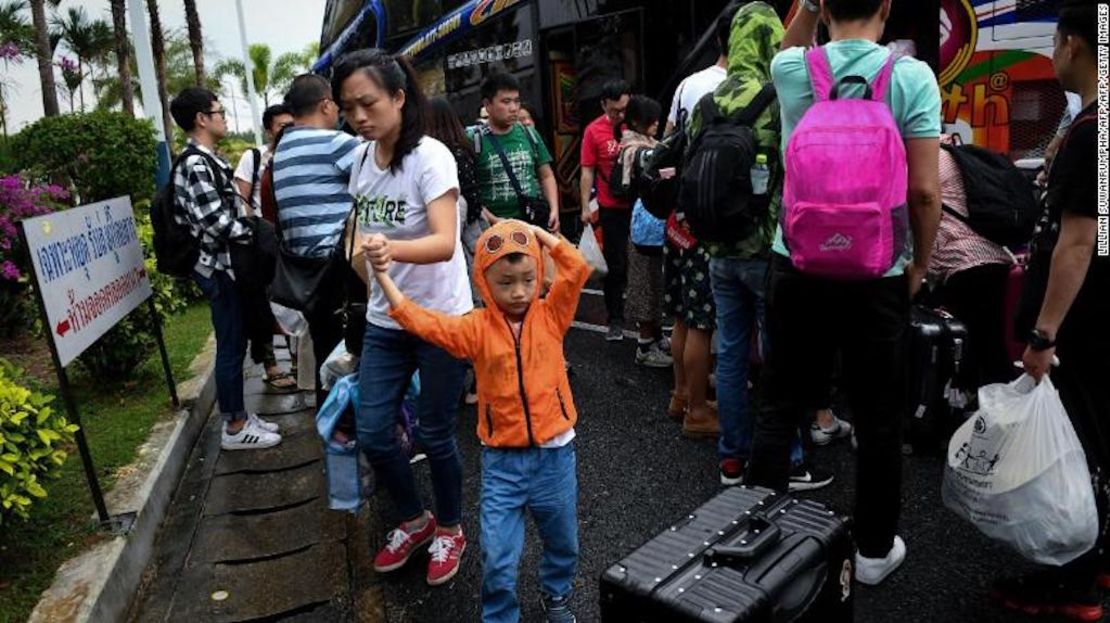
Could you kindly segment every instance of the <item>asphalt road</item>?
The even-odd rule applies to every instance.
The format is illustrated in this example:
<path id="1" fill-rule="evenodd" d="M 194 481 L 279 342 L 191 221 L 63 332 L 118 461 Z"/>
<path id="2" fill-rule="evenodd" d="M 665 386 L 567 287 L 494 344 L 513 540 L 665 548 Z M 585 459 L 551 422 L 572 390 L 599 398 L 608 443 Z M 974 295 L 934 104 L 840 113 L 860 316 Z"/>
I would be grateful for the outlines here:
<path id="1" fill-rule="evenodd" d="M 669 370 L 646 369 L 633 364 L 634 339 L 614 344 L 605 342 L 600 333 L 574 328 L 566 340 L 566 354 L 573 367 L 571 381 L 580 416 L 578 428 L 580 564 L 574 607 L 580 622 L 599 621 L 598 579 L 605 568 L 712 496 L 719 489 L 714 443 L 681 438 L 680 425 L 667 419 L 664 412 L 672 383 Z M 1028 566 L 1017 556 L 990 541 L 942 507 L 940 496 L 942 457 L 916 456 L 905 457 L 901 533 L 908 545 L 907 562 L 879 588 L 857 587 L 856 620 L 862 623 L 919 622 L 1009 622 L 1026 620 L 996 608 L 987 600 L 987 589 L 993 576 L 1020 572 Z M 405 568 L 382 579 L 389 621 L 434 623 L 479 620 L 481 583 L 477 507 L 480 485 L 478 442 L 474 434 L 475 412 L 470 406 L 460 416 L 459 439 L 464 468 L 464 525 L 471 543 L 458 577 L 447 586 L 431 589 L 424 584 L 425 555 L 415 559 Z M 845 442 L 816 450 L 815 460 L 837 474 L 833 485 L 809 495 L 843 514 L 852 509 L 855 467 L 853 454 Z M 542 621 L 537 580 L 539 542 L 531 525 L 519 577 L 519 589 L 524 621 Z M 600 297 L 587 294 L 581 305 L 579 320 L 598 322 Z M 424 493 L 431 494 L 426 465 L 417 469 Z M 378 517 L 385 500 L 375 498 L 371 514 Z M 384 522 L 373 521 L 370 529 L 385 532 Z"/>

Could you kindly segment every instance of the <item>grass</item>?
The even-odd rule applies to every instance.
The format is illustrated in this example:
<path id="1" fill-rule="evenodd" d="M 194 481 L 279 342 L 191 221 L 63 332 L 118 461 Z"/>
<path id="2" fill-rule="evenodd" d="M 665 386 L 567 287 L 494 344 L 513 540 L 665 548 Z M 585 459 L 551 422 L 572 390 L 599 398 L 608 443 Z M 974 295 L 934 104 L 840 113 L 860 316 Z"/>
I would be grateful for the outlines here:
<path id="1" fill-rule="evenodd" d="M 0 623 L 13 623 L 25 621 L 60 564 L 100 538 L 91 521 L 94 510 L 79 456 L 74 446 L 57 480 L 46 482 L 48 497 L 32 508 L 32 517 L 27 523 L 14 519 L 0 528 Z M 155 348 L 148 360 L 126 381 L 109 383 L 88 377 L 75 366 L 69 370 L 76 401 L 102 487 L 110 490 L 117 469 L 130 463 L 155 422 L 171 415 L 172 409 L 158 353 Z M 199 302 L 167 321 L 164 332 L 175 380 L 179 382 L 188 378 L 190 363 L 203 346 L 210 331 L 208 305 Z M 56 392 L 56 382 L 38 388 L 51 393 Z M 55 398 L 54 408 L 65 409 L 61 399 Z M 42 352 L 49 357 L 44 344 Z"/>

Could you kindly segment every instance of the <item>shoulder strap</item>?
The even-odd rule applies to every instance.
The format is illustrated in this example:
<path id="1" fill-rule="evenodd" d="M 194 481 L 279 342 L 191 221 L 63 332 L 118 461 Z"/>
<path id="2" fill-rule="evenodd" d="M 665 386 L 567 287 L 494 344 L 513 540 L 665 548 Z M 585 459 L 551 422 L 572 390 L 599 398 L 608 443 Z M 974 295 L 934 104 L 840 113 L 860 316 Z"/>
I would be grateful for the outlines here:
<path id="1" fill-rule="evenodd" d="M 742 110 L 738 116 L 738 121 L 742 126 L 752 127 L 759 117 L 776 98 L 777 94 L 773 82 L 767 82 L 761 89 L 752 101 Z"/>
<path id="2" fill-rule="evenodd" d="M 503 147 L 496 135 L 492 131 L 487 133 L 490 140 L 502 163 L 504 169 L 515 192 L 518 196 L 518 200 L 524 198 L 524 193 L 518 179 L 515 174 L 511 166 Z"/>
<path id="3" fill-rule="evenodd" d="M 697 108 L 701 115 L 701 129 L 707 128 L 721 119 L 721 113 L 719 108 L 714 100 L 714 92 L 711 91 L 703 96 L 697 103 Z"/>
<path id="4" fill-rule="evenodd" d="M 253 198 L 255 193 L 256 187 L 259 181 L 261 166 L 261 151 L 257 148 L 253 148 L 250 150 L 253 160 L 253 168 L 250 189 L 248 197 L 248 203 L 253 202 Z M 254 207 L 252 204 L 252 210 Z"/>
<path id="5" fill-rule="evenodd" d="M 872 85 L 873 101 L 886 102 L 886 95 L 892 80 L 893 69 L 900 55 L 892 51 L 883 66 Z"/>
<path id="6" fill-rule="evenodd" d="M 815 102 L 821 102 L 829 100 L 833 85 L 833 76 L 826 52 L 823 46 L 818 46 L 805 51 L 805 59 L 811 82 Z"/>

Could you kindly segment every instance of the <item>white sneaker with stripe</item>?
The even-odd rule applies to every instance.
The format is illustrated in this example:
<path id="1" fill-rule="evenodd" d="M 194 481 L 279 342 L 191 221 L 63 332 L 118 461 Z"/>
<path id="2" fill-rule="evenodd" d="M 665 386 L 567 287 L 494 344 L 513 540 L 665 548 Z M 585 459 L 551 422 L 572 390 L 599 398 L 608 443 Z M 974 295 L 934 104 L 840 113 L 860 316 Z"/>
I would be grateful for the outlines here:
<path id="1" fill-rule="evenodd" d="M 229 434 L 225 423 L 221 435 L 221 449 L 226 450 L 242 450 L 270 448 L 281 443 L 282 438 L 279 434 L 268 431 L 260 427 L 249 419 L 242 429 L 235 434 Z"/>

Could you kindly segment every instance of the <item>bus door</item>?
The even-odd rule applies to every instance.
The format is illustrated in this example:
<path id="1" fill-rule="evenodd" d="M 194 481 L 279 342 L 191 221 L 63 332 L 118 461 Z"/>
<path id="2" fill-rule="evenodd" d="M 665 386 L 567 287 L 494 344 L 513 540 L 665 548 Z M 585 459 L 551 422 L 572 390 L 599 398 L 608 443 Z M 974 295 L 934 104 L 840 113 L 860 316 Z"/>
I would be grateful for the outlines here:
<path id="1" fill-rule="evenodd" d="M 551 112 L 549 121 L 556 175 L 560 182 L 561 211 L 575 212 L 579 210 L 578 180 L 581 136 L 586 125 L 601 114 L 600 91 L 605 80 L 619 75 L 635 88 L 644 83 L 643 44 L 643 9 L 637 8 L 595 17 L 542 30 L 540 37 L 544 62 L 545 98 L 544 108 Z"/>

